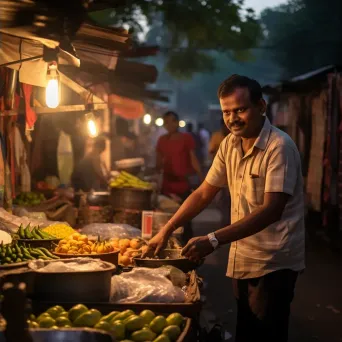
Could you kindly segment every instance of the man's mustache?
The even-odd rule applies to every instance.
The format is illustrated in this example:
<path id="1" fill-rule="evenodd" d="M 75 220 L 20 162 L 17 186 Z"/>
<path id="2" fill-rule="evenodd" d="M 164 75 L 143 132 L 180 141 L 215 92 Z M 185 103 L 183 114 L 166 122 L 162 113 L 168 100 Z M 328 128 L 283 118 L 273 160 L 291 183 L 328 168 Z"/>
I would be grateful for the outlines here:
<path id="1" fill-rule="evenodd" d="M 233 122 L 235 123 L 229 123 L 229 125 L 228 123 L 229 127 L 240 127 L 245 124 L 242 122 Z"/>

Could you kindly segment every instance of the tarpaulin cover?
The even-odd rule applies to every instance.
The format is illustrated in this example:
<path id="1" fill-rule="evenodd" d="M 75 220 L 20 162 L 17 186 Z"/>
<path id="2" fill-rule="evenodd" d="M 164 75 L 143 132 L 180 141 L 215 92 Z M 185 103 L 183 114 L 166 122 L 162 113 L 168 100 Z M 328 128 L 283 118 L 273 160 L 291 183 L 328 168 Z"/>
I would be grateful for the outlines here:
<path id="1" fill-rule="evenodd" d="M 9 35 L 4 33 L 0 33 L 0 39 L 1 43 L 0 50 L 0 64 L 12 62 L 22 59 L 43 55 L 44 45 L 40 42 Z M 29 84 L 36 86 L 45 87 L 47 81 L 46 77 L 47 69 L 47 63 L 42 58 L 33 61 L 29 61 L 8 66 L 8 67 L 19 71 L 19 82 Z M 61 50 L 59 55 L 58 64 L 69 64 L 76 66 L 80 65 L 80 60 Z"/>
<path id="2" fill-rule="evenodd" d="M 110 94 L 108 97 L 108 104 L 110 108 L 112 108 L 113 113 L 127 119 L 136 119 L 142 117 L 145 113 L 145 109 L 143 103 L 139 101 L 134 100 L 114 94 Z"/>

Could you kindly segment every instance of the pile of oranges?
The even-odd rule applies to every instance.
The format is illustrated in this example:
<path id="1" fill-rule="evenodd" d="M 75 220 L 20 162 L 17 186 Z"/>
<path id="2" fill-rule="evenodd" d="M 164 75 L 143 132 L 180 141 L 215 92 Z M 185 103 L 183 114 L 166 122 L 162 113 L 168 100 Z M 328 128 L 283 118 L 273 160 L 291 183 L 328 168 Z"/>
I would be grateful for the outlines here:
<path id="1" fill-rule="evenodd" d="M 145 245 L 146 247 L 146 243 L 144 240 L 136 238 L 132 239 L 123 239 L 115 238 L 111 240 L 111 243 L 114 248 L 120 249 L 119 260 L 119 264 L 120 264 L 124 266 L 129 266 L 133 264 L 133 258 L 141 255 L 143 249 Z"/>

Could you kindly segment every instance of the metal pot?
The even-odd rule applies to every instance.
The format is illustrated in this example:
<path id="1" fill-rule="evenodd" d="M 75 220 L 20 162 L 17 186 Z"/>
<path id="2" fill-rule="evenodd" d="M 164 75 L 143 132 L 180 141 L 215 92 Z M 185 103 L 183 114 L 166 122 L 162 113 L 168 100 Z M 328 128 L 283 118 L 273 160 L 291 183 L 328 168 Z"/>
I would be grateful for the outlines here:
<path id="1" fill-rule="evenodd" d="M 44 329 L 30 329 L 30 334 L 32 338 L 33 342 L 63 342 L 67 341 L 82 342 L 111 342 L 112 338 L 110 334 L 98 330 L 85 328 L 72 328 L 74 329 L 59 328 L 58 330 Z"/>
<path id="2" fill-rule="evenodd" d="M 111 191 L 110 201 L 113 208 L 118 209 L 124 210 L 122 209 L 142 210 L 140 211 L 147 210 L 152 210 L 152 198 L 153 190 L 149 190 L 132 188 L 112 188 Z"/>
<path id="3" fill-rule="evenodd" d="M 106 262 L 102 263 L 107 267 L 103 270 L 89 271 L 61 272 L 47 273 L 40 272 L 33 268 L 30 262 L 29 267 L 34 273 L 33 299 L 44 301 L 69 302 L 104 302 L 109 301 L 111 284 L 111 278 L 116 268 L 113 264 Z M 53 260 L 51 261 L 44 261 L 44 265 L 60 261 L 62 260 Z M 64 259 L 63 262 L 73 262 L 78 258 Z"/>

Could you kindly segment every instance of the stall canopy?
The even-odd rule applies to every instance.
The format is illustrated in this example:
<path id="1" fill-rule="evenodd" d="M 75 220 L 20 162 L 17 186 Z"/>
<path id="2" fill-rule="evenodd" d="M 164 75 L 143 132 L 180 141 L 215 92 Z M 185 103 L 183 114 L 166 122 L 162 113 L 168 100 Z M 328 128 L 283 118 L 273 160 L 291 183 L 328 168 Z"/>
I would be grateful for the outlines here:
<path id="1" fill-rule="evenodd" d="M 11 64 L 6 66 L 14 69 L 19 70 L 19 79 L 22 83 L 26 83 L 42 87 L 46 87 L 46 81 L 47 63 L 43 61 L 44 47 L 55 48 L 59 46 L 59 42 L 43 38 L 29 33 L 22 28 L 0 28 L 0 37 L 2 44 L 0 51 L 0 65 L 32 58 L 36 59 L 22 63 Z M 59 65 L 70 65 L 75 67 L 79 67 L 81 63 L 89 63 L 102 66 L 107 69 L 114 70 L 116 65 L 119 54 L 129 48 L 129 38 L 128 34 L 116 29 L 106 29 L 92 25 L 87 24 L 83 24 L 73 40 L 72 44 L 77 54 L 73 54 L 59 47 L 59 58 L 58 61 Z"/>
<path id="2" fill-rule="evenodd" d="M 34 108 L 37 113 L 46 114 L 61 111 L 86 111 L 88 102 L 95 103 L 94 109 L 101 109 L 110 108 L 115 114 L 133 119 L 145 114 L 143 102 L 148 100 L 169 101 L 161 91 L 149 90 L 149 85 L 155 82 L 158 74 L 157 69 L 153 66 L 126 60 L 123 58 L 141 57 L 154 55 L 159 51 L 157 46 L 133 46 L 127 31 L 121 28 L 105 28 L 94 25 L 87 13 L 95 8 L 95 2 L 91 1 L 75 0 L 71 3 L 62 0 L 57 8 L 53 3 L 46 0 L 30 1 L 18 0 L 11 2 L 0 0 L 0 17 L 3 24 L 0 29 L 0 38 L 2 42 L 0 49 L 0 66 L 5 66 L 19 71 L 19 79 L 20 83 L 41 87 L 46 87 L 47 63 L 43 59 L 46 48 L 58 50 L 58 66 L 61 76 L 61 83 L 80 96 L 73 105 L 62 103 L 58 108 L 54 109 L 43 107 L 36 98 Z M 108 2 L 96 1 L 96 5 L 108 6 Z M 89 96 L 91 92 L 98 91 L 100 86 L 101 90 L 93 96 Z"/>

